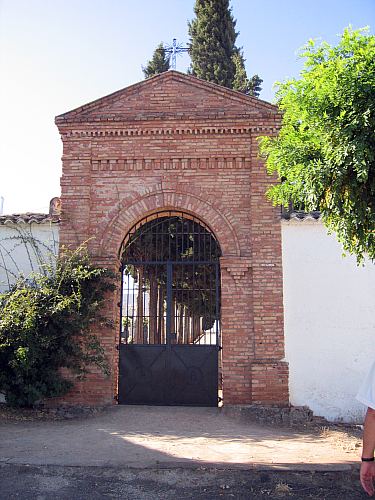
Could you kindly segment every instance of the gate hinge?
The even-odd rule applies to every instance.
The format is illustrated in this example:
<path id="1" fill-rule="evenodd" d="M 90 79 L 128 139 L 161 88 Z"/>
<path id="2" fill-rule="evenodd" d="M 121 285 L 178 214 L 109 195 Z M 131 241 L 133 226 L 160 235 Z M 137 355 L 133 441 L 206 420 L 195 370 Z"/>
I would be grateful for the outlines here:
<path id="1" fill-rule="evenodd" d="M 222 350 L 222 346 L 217 346 L 217 350 L 220 351 Z"/>
<path id="2" fill-rule="evenodd" d="M 118 395 L 115 395 L 114 398 L 114 400 L 118 402 L 119 400 Z"/>
<path id="3" fill-rule="evenodd" d="M 222 399 L 219 395 L 218 398 L 218 403 L 222 402 L 223 401 L 223 397 Z"/>
<path id="4" fill-rule="evenodd" d="M 118 344 L 116 344 L 116 349 L 119 350 L 120 348 Z"/>

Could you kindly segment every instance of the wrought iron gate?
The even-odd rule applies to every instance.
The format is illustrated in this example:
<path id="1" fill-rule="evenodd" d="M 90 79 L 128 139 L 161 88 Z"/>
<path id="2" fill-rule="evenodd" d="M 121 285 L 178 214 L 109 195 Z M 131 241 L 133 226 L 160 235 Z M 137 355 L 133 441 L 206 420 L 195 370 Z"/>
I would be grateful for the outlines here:
<path id="1" fill-rule="evenodd" d="M 124 245 L 123 260 L 122 309 L 119 379 L 119 403 L 132 404 L 218 406 L 218 367 L 220 344 L 220 291 L 219 246 L 210 231 L 200 221 L 181 213 L 164 212 L 131 231 Z"/>

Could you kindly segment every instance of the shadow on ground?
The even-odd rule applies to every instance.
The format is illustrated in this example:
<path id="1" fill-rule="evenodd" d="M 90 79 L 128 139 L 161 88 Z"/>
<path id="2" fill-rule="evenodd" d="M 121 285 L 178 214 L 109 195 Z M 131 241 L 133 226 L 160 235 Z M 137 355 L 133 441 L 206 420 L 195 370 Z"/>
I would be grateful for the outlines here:
<path id="1" fill-rule="evenodd" d="M 176 500 L 194 499 L 211 500 L 221 498 L 238 500 L 255 499 L 271 499 L 288 498 L 321 500 L 326 499 L 339 499 L 346 500 L 367 498 L 360 488 L 357 472 L 284 472 L 272 470 L 237 470 L 201 467 L 197 468 L 130 469 L 122 468 L 34 466 L 4 464 L 0 465 L 1 485 L 0 498 L 24 500 L 34 499 L 83 500 L 94 500 L 116 498 L 122 498 L 128 500 Z"/>
<path id="2" fill-rule="evenodd" d="M 22 422 L 4 423 L 0 425 L 0 460 L 4 463 L 27 464 L 34 465 L 156 467 L 163 465 L 177 467 L 183 465 L 235 466 L 248 468 L 255 464 L 272 465 L 281 468 L 290 467 L 307 470 L 348 469 L 357 459 L 358 451 L 340 449 L 327 437 L 308 432 L 239 422 L 222 415 L 218 408 L 148 407 L 117 406 L 111 408 L 93 418 L 68 421 Z"/>

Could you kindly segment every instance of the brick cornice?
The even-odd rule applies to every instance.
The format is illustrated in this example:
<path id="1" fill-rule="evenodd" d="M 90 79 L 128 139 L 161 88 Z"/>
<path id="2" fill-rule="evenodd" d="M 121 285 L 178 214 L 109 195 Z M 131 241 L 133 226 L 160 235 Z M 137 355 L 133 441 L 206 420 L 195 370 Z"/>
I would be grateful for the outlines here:
<path id="1" fill-rule="evenodd" d="M 160 170 L 196 170 L 219 169 L 250 169 L 251 165 L 251 161 L 250 157 L 230 157 L 225 157 L 204 158 L 190 157 L 142 158 L 132 158 L 112 159 L 108 158 L 104 159 L 93 158 L 91 162 L 91 168 L 92 172 L 119 172 L 123 171 Z"/>
<path id="2" fill-rule="evenodd" d="M 275 133 L 280 129 L 277 125 L 273 123 L 269 125 L 234 126 L 188 127 L 162 127 L 148 128 L 114 127 L 99 127 L 94 124 L 87 124 L 83 127 L 77 127 L 61 128 L 60 131 L 62 138 L 79 138 L 81 139 L 95 137 L 99 138 L 104 137 L 114 138 L 123 137 L 160 136 L 171 136 L 220 135 L 239 135 L 248 134 L 256 132 L 271 132 Z"/>

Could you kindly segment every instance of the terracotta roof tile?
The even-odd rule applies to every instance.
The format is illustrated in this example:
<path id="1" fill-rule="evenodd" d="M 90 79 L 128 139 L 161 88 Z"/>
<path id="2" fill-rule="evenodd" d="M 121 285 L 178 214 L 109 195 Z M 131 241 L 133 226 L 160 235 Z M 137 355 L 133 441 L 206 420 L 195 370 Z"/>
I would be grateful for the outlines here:
<path id="1" fill-rule="evenodd" d="M 309 220 L 320 220 L 321 218 L 321 212 L 319 211 L 313 211 L 309 212 L 294 210 L 290 211 L 283 211 L 281 214 L 281 218 L 284 220 L 302 220 L 300 221 Z"/>
<path id="2" fill-rule="evenodd" d="M 27 212 L 27 213 L 20 214 L 0 215 L 0 225 L 13 224 L 30 224 L 34 223 L 38 224 L 47 223 L 59 223 L 60 220 L 58 216 L 54 215 L 52 216 L 48 214 L 34 213 Z"/>

